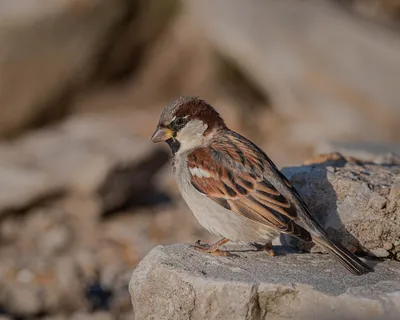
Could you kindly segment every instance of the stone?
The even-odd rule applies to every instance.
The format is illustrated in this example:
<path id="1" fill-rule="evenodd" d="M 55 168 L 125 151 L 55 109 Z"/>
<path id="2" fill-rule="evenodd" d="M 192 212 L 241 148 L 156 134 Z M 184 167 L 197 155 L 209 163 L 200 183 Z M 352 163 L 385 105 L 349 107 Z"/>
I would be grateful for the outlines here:
<path id="1" fill-rule="evenodd" d="M 360 276 L 353 276 L 328 256 L 315 254 L 291 254 L 282 249 L 277 257 L 270 257 L 264 253 L 238 248 L 235 257 L 216 257 L 197 252 L 187 245 L 179 244 L 168 246 L 157 246 L 142 260 L 134 271 L 129 285 L 134 313 L 134 319 L 139 320 L 153 319 L 162 320 L 167 319 L 194 320 L 211 319 L 230 319 L 234 320 L 249 319 L 308 319 L 312 320 L 323 319 L 332 320 L 337 319 L 396 320 L 400 311 L 400 264 L 394 261 L 388 261 L 377 263 L 374 268 L 375 272 Z"/>
<path id="2" fill-rule="evenodd" d="M 102 53 L 106 41 L 111 31 L 122 22 L 129 6 L 128 1 L 115 1 L 109 0 L 89 1 L 85 0 L 75 1 L 56 0 L 49 2 L 16 2 L 12 0 L 5 0 L 0 3 L 0 68 L 0 136 L 13 135 L 27 127 L 46 118 L 52 118 L 56 119 L 65 113 L 67 109 L 66 96 L 74 87 L 83 85 L 91 75 L 96 67 L 98 55 Z"/>
<path id="3" fill-rule="evenodd" d="M 295 1 L 253 0 L 251 6 L 239 0 L 199 1 L 184 1 L 184 8 L 192 20 L 198 24 L 202 34 L 213 46 L 218 53 L 231 61 L 266 95 L 270 96 L 273 110 L 287 120 L 281 131 L 281 139 L 285 141 L 313 147 L 322 140 L 355 140 L 396 141 L 399 137 L 398 127 L 400 92 L 397 84 L 400 77 L 400 44 L 398 31 L 390 27 L 384 27 L 359 15 L 349 14 L 349 8 L 341 3 L 324 0 Z M 372 78 L 370 74 L 378 74 L 378 79 Z M 364 60 L 358 59 L 362 51 Z M 339 47 L 344 50 L 335 50 Z"/>
<path id="4" fill-rule="evenodd" d="M 370 252 L 373 256 L 375 256 L 379 258 L 385 258 L 389 256 L 390 255 L 388 251 L 382 248 L 377 248 L 375 249 L 371 249 Z"/>
<path id="5" fill-rule="evenodd" d="M 385 242 L 383 245 L 383 247 L 384 249 L 389 251 L 393 249 L 394 245 L 393 244 L 389 242 Z"/>
<path id="6" fill-rule="evenodd" d="M 55 315 L 43 317 L 43 320 L 65 320 L 69 319 L 74 320 L 111 320 L 116 318 L 111 314 L 111 313 L 103 311 L 97 311 L 92 313 L 86 312 L 77 312 L 69 316 L 63 315 Z"/>
<path id="7" fill-rule="evenodd" d="M 0 142 L 0 214 L 9 211 L 21 210 L 35 203 L 63 194 L 72 193 L 97 197 L 101 200 L 103 211 L 109 211 L 122 206 L 128 201 L 132 201 L 133 193 L 136 200 L 144 202 L 154 188 L 152 184 L 152 178 L 158 170 L 168 161 L 169 155 L 165 149 L 155 148 L 148 141 L 144 141 L 136 136 L 131 128 L 129 117 L 134 117 L 134 114 L 117 116 L 106 114 L 104 115 L 90 115 L 73 117 L 57 126 L 33 132 L 28 136 L 24 136 L 11 143 Z"/>
<path id="8" fill-rule="evenodd" d="M 392 163 L 400 164 L 400 144 L 395 142 L 373 142 L 357 141 L 339 142 L 326 141 L 317 143 L 314 152 L 317 154 L 323 154 L 337 152 L 346 157 L 352 157 L 367 162 L 369 161 L 385 163 L 385 160 Z"/>
<path id="9" fill-rule="evenodd" d="M 368 203 L 368 206 L 375 209 L 380 210 L 381 210 L 386 207 L 387 202 L 386 198 L 382 196 L 378 195 L 373 195 L 375 196 L 371 197 Z"/>
<path id="10" fill-rule="evenodd" d="M 77 313 L 71 316 L 70 319 L 73 320 L 110 320 L 115 319 L 112 315 L 111 313 L 105 312 L 96 312 L 92 313 Z"/>
<path id="11" fill-rule="evenodd" d="M 393 243 L 400 238 L 400 210 L 397 192 L 400 181 L 400 166 L 395 164 L 389 165 L 380 165 L 369 162 L 354 161 L 343 157 L 325 157 L 326 161 L 311 163 L 301 166 L 281 168 L 283 172 L 309 207 L 314 217 L 326 231 L 329 236 L 339 241 L 351 250 L 355 248 L 358 252 L 377 252 L 381 256 L 388 256 L 387 250 L 383 247 L 385 243 Z M 296 243 L 297 240 L 283 240 L 289 236 L 281 236 L 281 243 Z M 326 169 L 334 166 L 334 171 Z"/>
<path id="12" fill-rule="evenodd" d="M 57 125 L 32 131 L 27 135 L 8 142 L 0 142 L 0 237 L 0 299 L 1 311 L 15 318 L 31 318 L 39 314 L 51 315 L 55 312 L 69 314 L 76 312 L 87 313 L 91 310 L 114 308 L 115 312 L 111 317 L 130 311 L 129 296 L 126 289 L 131 271 L 152 244 L 142 221 L 155 220 L 147 211 L 140 216 L 134 207 L 170 201 L 156 186 L 156 175 L 169 159 L 169 152 L 164 148 L 157 148 L 148 141 L 136 136 L 132 123 L 133 113 L 116 114 L 107 112 L 99 115 L 76 115 Z M 113 210 L 123 207 L 129 208 L 129 220 L 120 216 L 112 217 Z"/>

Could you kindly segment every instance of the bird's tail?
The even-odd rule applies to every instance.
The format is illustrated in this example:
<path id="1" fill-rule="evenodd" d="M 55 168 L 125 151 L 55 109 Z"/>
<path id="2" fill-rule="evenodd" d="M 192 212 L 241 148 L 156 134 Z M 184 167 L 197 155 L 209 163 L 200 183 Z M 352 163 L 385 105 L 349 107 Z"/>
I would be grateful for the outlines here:
<path id="1" fill-rule="evenodd" d="M 315 237 L 314 235 L 313 240 L 316 244 L 320 244 L 321 246 L 325 248 L 331 253 L 333 257 L 339 261 L 348 271 L 355 275 L 361 275 L 374 270 L 362 261 L 354 254 L 347 249 L 343 246 L 326 237 Z"/>

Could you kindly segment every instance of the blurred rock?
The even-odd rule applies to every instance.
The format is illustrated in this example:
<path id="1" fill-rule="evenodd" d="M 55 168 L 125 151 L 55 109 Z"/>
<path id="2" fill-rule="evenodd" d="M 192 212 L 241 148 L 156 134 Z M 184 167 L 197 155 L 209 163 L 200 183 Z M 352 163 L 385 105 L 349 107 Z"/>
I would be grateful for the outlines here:
<path id="1" fill-rule="evenodd" d="M 156 187 L 155 183 L 162 187 L 156 176 L 170 156 L 166 148 L 159 148 L 136 136 L 134 125 L 135 112 L 121 114 L 81 115 L 73 117 L 61 124 L 32 132 L 27 136 L 0 145 L 0 185 L 4 188 L 1 199 L 0 238 L 0 304 L 7 314 L 17 317 L 31 317 L 38 314 L 69 314 L 79 311 L 83 313 L 99 310 L 109 310 L 111 317 L 130 314 L 131 306 L 127 286 L 132 269 L 152 247 L 160 242 L 176 241 L 182 238 L 193 242 L 202 234 L 193 217 L 182 203 L 174 205 L 166 195 Z M 43 177 L 43 187 L 39 188 L 34 176 Z M 114 210 L 126 204 L 126 211 L 113 214 Z M 152 206 L 159 205 L 157 212 Z M 172 174 L 164 172 L 165 177 Z"/>
<path id="2" fill-rule="evenodd" d="M 351 250 L 364 251 L 380 257 L 389 257 L 397 259 L 394 254 L 387 250 L 388 244 L 393 244 L 400 236 L 400 204 L 398 191 L 400 187 L 400 165 L 378 165 L 371 163 L 363 163 L 359 161 L 347 161 L 342 157 L 341 159 L 319 162 L 304 166 L 283 168 L 282 172 L 286 175 L 310 208 L 314 216 L 331 237 L 339 241 Z M 290 242 L 285 235 L 283 242 Z"/>
<path id="3" fill-rule="evenodd" d="M 59 203 L 32 210 L 23 219 L 17 215 L 7 217 L 8 222 L 20 225 L 15 231 L 14 241 L 2 244 L 0 251 L 4 277 L 1 278 L 1 289 L 0 302 L 7 312 L 16 316 L 28 316 L 44 312 L 47 313 L 57 311 L 69 312 L 87 308 L 87 303 L 84 295 L 85 281 L 85 276 L 82 272 L 83 267 L 74 255 L 81 247 L 92 248 L 97 238 L 95 231 L 97 224 L 98 210 L 91 200 L 67 199 Z M 49 237 L 61 238 L 54 243 L 48 243 Z M 89 224 L 87 218 L 91 216 Z"/>
<path id="4" fill-rule="evenodd" d="M 309 1 L 271 1 L 253 0 L 251 5 L 239 0 L 197 1 L 184 1 L 186 12 L 199 27 L 203 35 L 221 55 L 234 61 L 243 72 L 262 89 L 266 96 L 270 96 L 273 110 L 287 120 L 285 125 L 279 127 L 280 144 L 312 147 L 321 140 L 333 140 L 354 139 L 382 141 L 399 139 L 400 135 L 398 121 L 400 117 L 398 81 L 400 77 L 400 39 L 398 30 L 380 25 L 348 12 L 344 7 L 334 1 L 313 0 Z"/>
<path id="5" fill-rule="evenodd" d="M 355 11 L 360 14 L 369 18 L 372 18 L 384 22 L 394 22 L 391 20 L 400 20 L 400 3 L 396 0 L 345 0 L 341 3 L 345 3 L 351 7 Z"/>
<path id="6" fill-rule="evenodd" d="M 90 314 L 86 313 L 77 313 L 70 317 L 71 320 L 111 320 L 115 319 L 110 313 L 104 312 L 98 312 Z"/>
<path id="7" fill-rule="evenodd" d="M 146 229 L 140 236 L 136 236 L 137 226 L 136 219 L 153 220 L 152 215 L 147 211 L 141 216 L 132 215 L 126 222 L 120 215 L 114 220 L 111 213 L 122 206 L 147 206 L 170 201 L 155 185 L 155 176 L 169 159 L 169 152 L 157 148 L 148 141 L 138 138 L 132 125 L 133 113 L 126 114 L 79 115 L 55 126 L 33 132 L 11 142 L 0 144 L 0 184 L 3 188 L 0 199 L 0 304 L 5 311 L 15 317 L 29 317 L 39 314 L 71 313 L 78 311 L 86 312 L 100 310 L 108 310 L 114 313 L 110 317 L 125 313 L 131 310 L 126 287 L 132 269 L 152 244 Z M 142 251 L 135 248 L 145 241 Z"/>
<path id="8" fill-rule="evenodd" d="M 68 320 L 66 319 L 75 320 L 110 320 L 115 319 L 111 313 L 105 312 L 97 312 L 91 313 L 81 312 L 77 312 L 79 313 L 75 313 L 70 316 L 59 315 L 43 317 L 42 319 L 45 320 Z"/>
<path id="9" fill-rule="evenodd" d="M 235 252 L 238 256 L 230 258 L 213 256 L 201 253 L 185 245 L 180 244 L 169 246 L 157 246 L 140 263 L 133 273 L 130 283 L 130 290 L 134 312 L 134 319 L 140 320 L 153 319 L 165 320 L 170 319 L 281 319 L 334 320 L 339 319 L 396 320 L 400 311 L 400 271 L 398 262 L 386 261 L 375 266 L 375 272 L 360 276 L 353 276 L 329 257 L 316 254 L 292 254 L 282 251 L 282 255 L 270 257 L 264 253 L 251 251 Z"/>
<path id="10" fill-rule="evenodd" d="M 400 165 L 400 144 L 395 142 L 361 142 L 322 142 L 318 143 L 315 149 L 315 154 L 326 154 L 334 152 L 338 152 L 344 156 L 353 157 L 360 160 L 365 161 L 369 161 L 380 162 L 380 164 L 388 163 L 389 164 L 395 164 Z"/>
<path id="11" fill-rule="evenodd" d="M 32 0 L 20 2 L 12 0 L 0 2 L 0 137 L 15 136 L 27 128 L 39 126 L 64 117 L 74 109 L 73 102 L 81 93 L 93 90 L 102 91 L 101 85 L 118 80 L 131 73 L 139 66 L 148 47 L 164 29 L 175 11 L 176 0 L 167 0 L 162 2 L 135 0 L 68 0 L 40 1 Z"/>
<path id="12" fill-rule="evenodd" d="M 107 0 L 85 1 L 66 1 L 62 0 L 48 1 L 31 1 L 18 2 L 11 0 L 1 1 L 0 8 L 0 49 L 0 136 L 7 134 L 12 134 L 28 125 L 40 120 L 41 117 L 56 118 L 65 112 L 65 105 L 69 91 L 83 83 L 93 71 L 94 65 L 98 55 L 108 34 L 123 17 L 128 1 L 111 1 Z"/>
<path id="13" fill-rule="evenodd" d="M 10 210 L 21 210 L 38 201 L 62 194 L 69 193 L 96 196 L 100 197 L 104 212 L 120 207 L 129 201 L 142 201 L 144 196 L 148 196 L 153 187 L 151 183 L 153 175 L 168 161 L 169 155 L 164 149 L 155 148 L 149 142 L 138 139 L 130 128 L 131 124 L 128 118 L 109 115 L 95 116 L 88 115 L 70 119 L 61 125 L 32 133 L 13 142 L 0 144 L 0 184 L 4 189 L 0 194 L 0 214 Z M 134 113 L 128 116 L 135 117 Z"/>

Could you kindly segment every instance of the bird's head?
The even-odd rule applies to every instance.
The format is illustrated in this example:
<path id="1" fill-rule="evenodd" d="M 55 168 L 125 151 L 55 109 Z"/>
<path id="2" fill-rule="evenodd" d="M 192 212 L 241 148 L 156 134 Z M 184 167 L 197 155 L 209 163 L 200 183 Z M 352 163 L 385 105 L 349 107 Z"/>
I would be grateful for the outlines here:
<path id="1" fill-rule="evenodd" d="M 205 101 L 196 97 L 182 97 L 170 103 L 163 111 L 157 127 L 150 141 L 155 143 L 164 141 L 168 143 L 174 154 L 179 153 L 206 145 L 215 134 L 220 130 L 226 128 L 224 121 L 213 107 Z"/>

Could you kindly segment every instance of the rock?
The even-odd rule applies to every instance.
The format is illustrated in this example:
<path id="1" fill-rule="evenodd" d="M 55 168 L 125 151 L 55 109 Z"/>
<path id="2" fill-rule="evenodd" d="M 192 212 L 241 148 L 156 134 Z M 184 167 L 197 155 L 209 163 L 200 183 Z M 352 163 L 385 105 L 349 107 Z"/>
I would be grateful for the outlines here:
<path id="1" fill-rule="evenodd" d="M 337 152 L 341 154 L 346 157 L 352 157 L 366 162 L 370 161 L 375 162 L 382 162 L 379 164 L 384 164 L 385 161 L 391 164 L 395 164 L 400 165 L 400 144 L 393 142 L 367 142 L 359 141 L 357 142 L 321 142 L 317 144 L 315 150 L 314 150 L 316 154 L 325 154 L 330 153 Z"/>
<path id="2" fill-rule="evenodd" d="M 0 35 L 0 136 L 14 134 L 23 128 L 41 121 L 45 118 L 57 118 L 66 112 L 66 96 L 73 88 L 81 86 L 89 77 L 96 67 L 98 56 L 101 52 L 109 34 L 124 18 L 129 1 L 114 1 L 110 0 L 88 1 L 69 1 L 57 0 L 49 2 L 41 2 L 33 1 L 16 3 L 12 0 L 1 1 L 0 8 L 0 27 L 2 31 Z"/>
<path id="3" fill-rule="evenodd" d="M 368 207 L 370 207 L 378 210 L 382 210 L 386 206 L 387 202 L 386 198 L 382 196 L 378 195 L 373 195 L 375 196 L 371 197 L 368 203 Z"/>
<path id="4" fill-rule="evenodd" d="M 384 249 L 389 251 L 393 249 L 393 244 L 389 242 L 385 242 L 383 245 L 383 247 Z"/>
<path id="5" fill-rule="evenodd" d="M 400 238 L 400 209 L 397 192 L 400 173 L 400 165 L 381 165 L 351 161 L 347 161 L 343 158 L 296 167 L 287 167 L 282 170 L 310 208 L 313 215 L 330 236 L 349 248 L 354 248 L 358 251 L 370 251 L 387 254 L 383 246 L 387 243 L 393 243 Z M 334 171 L 325 169 L 327 166 L 334 167 Z M 290 243 L 290 240 L 283 240 L 282 243 Z"/>
<path id="6" fill-rule="evenodd" d="M 97 116 L 91 115 L 75 117 L 58 126 L 34 132 L 11 143 L 0 143 L 0 185 L 2 189 L 0 193 L 0 215 L 6 211 L 23 209 L 34 203 L 62 194 L 71 193 L 95 196 L 101 199 L 103 211 L 109 211 L 119 207 L 129 201 L 144 202 L 153 189 L 152 178 L 158 170 L 168 161 L 169 155 L 165 149 L 155 148 L 147 141 L 137 138 L 130 128 L 131 124 L 129 120 L 130 115 L 114 116 L 108 114 Z"/>
<path id="7" fill-rule="evenodd" d="M 132 128 L 132 113 L 115 115 L 106 113 L 101 115 L 82 115 L 71 117 L 68 121 L 45 129 L 33 131 L 28 135 L 7 143 L 0 143 L 0 302 L 1 310 L 14 317 L 29 318 L 39 314 L 52 315 L 56 312 L 68 314 L 100 309 L 115 310 L 113 317 L 130 311 L 129 297 L 126 288 L 132 268 L 138 263 L 145 252 L 136 250 L 136 246 L 148 250 L 145 246 L 154 246 L 140 221 L 155 220 L 147 211 L 136 218 L 137 211 L 133 210 L 128 223 L 121 215 L 114 219 L 110 212 L 124 205 L 143 205 L 168 202 L 169 198 L 155 187 L 155 176 L 168 160 L 169 152 L 164 149 L 158 149 L 149 142 L 137 137 Z M 108 224 L 119 225 L 119 228 L 111 228 Z"/>
<path id="8" fill-rule="evenodd" d="M 390 254 L 386 249 L 379 248 L 371 250 L 372 255 L 380 258 L 385 258 L 389 256 Z"/>
<path id="9" fill-rule="evenodd" d="M 100 311 L 91 313 L 83 312 L 78 312 L 71 315 L 70 316 L 58 315 L 43 317 L 43 320 L 65 320 L 69 319 L 74 320 L 110 320 L 115 319 L 111 313 L 103 311 Z"/>
<path id="10" fill-rule="evenodd" d="M 110 313 L 106 312 L 96 312 L 94 313 L 77 313 L 73 315 L 69 318 L 72 320 L 109 320 L 116 319 Z"/>
<path id="11" fill-rule="evenodd" d="M 398 81 L 400 77 L 400 44 L 398 30 L 369 21 L 358 15 L 349 14 L 347 7 L 335 2 L 318 0 L 300 1 L 253 0 L 251 6 L 240 0 L 198 1 L 184 1 L 184 8 L 193 21 L 197 23 L 204 37 L 210 42 L 219 54 L 234 62 L 238 67 L 272 102 L 272 109 L 287 120 L 280 132 L 282 140 L 295 144 L 312 147 L 322 140 L 330 140 L 353 139 L 382 141 L 399 139 L 398 121 L 400 117 Z M 358 59 L 362 51 L 363 59 Z M 377 78 L 371 77 L 375 73 Z M 336 50 L 339 46 L 342 50 Z"/>
<path id="12" fill-rule="evenodd" d="M 389 252 L 386 250 L 382 248 L 378 248 L 374 249 L 371 249 L 370 252 L 372 255 L 380 258 L 385 258 L 389 256 Z"/>
<path id="13" fill-rule="evenodd" d="M 164 30 L 174 14 L 177 0 L 168 0 L 158 3 L 151 3 L 141 0 L 75 0 L 71 1 L 59 0 L 39 2 L 33 1 L 16 3 L 12 0 L 3 0 L 0 4 L 0 137 L 16 136 L 24 130 L 52 122 L 79 110 L 93 109 L 93 105 L 76 106 L 75 101 L 85 95 L 92 95 L 95 90 L 98 96 L 103 96 L 104 90 L 113 90 L 117 87 L 123 87 L 120 82 L 115 86 L 115 80 L 125 79 L 141 65 L 149 47 Z M 115 110 L 115 104 L 102 103 L 108 109 Z M 130 95 L 128 105 L 133 102 Z M 98 104 L 95 109 L 103 108 Z"/>
<path id="14" fill-rule="evenodd" d="M 143 259 L 133 273 L 130 283 L 130 290 L 134 312 L 134 319 L 183 319 L 230 319 L 234 320 L 245 319 L 323 319 L 332 320 L 337 319 L 396 320 L 400 311 L 400 265 L 393 261 L 386 261 L 375 266 L 375 272 L 360 276 L 353 276 L 326 255 L 302 254 L 287 254 L 271 258 L 262 252 L 237 252 L 237 258 L 215 257 L 200 253 L 185 245 L 157 246 Z"/>

